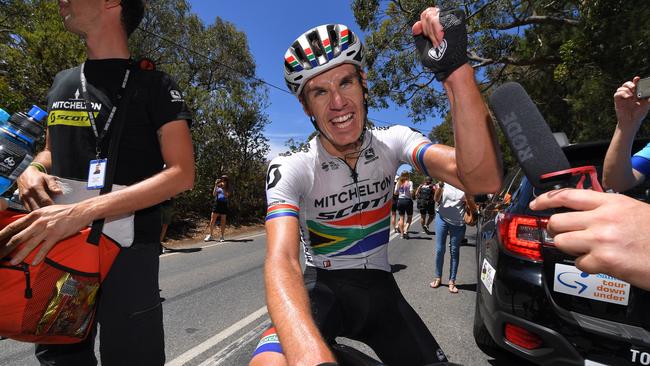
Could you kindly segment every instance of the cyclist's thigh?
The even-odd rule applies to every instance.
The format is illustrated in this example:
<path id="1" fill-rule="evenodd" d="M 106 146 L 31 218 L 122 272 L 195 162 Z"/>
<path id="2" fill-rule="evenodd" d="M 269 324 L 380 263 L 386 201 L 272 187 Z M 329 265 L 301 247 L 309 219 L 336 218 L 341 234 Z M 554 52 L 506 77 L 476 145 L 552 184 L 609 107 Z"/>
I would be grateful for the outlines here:
<path id="1" fill-rule="evenodd" d="M 447 361 L 445 355 L 433 336 L 419 316 L 405 300 L 393 279 L 385 283 L 391 289 L 386 291 L 387 298 L 383 301 L 388 305 L 373 309 L 373 319 L 375 323 L 372 327 L 373 331 L 367 332 L 365 341 L 377 354 L 383 362 L 392 365 L 414 366 Z"/>

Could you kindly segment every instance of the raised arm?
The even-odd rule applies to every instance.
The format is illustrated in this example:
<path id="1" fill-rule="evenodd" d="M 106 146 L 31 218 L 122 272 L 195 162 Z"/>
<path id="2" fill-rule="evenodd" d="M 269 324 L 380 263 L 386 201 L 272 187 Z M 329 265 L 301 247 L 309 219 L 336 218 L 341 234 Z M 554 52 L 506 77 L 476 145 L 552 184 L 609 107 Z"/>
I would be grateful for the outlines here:
<path id="1" fill-rule="evenodd" d="M 450 102 L 455 143 L 455 149 L 438 146 L 434 149 L 428 149 L 425 163 L 438 178 L 447 181 L 471 194 L 494 192 L 500 189 L 502 181 L 502 166 L 493 125 L 486 107 L 475 81 L 473 68 L 467 63 L 467 38 L 464 12 L 455 10 L 441 13 L 445 21 L 445 28 L 440 21 L 441 11 L 433 7 L 423 11 L 419 21 L 413 25 L 412 30 L 420 58 L 424 66 L 434 72 L 437 80 L 442 81 Z"/>
<path id="2" fill-rule="evenodd" d="M 266 222 L 267 242 L 267 251 L 264 274 L 266 287 L 266 299 L 269 313 L 276 329 L 289 365 L 301 365 L 310 366 L 325 362 L 335 362 L 335 359 L 319 332 L 312 318 L 308 295 L 303 283 L 302 274 L 299 258 L 299 226 L 298 219 L 294 217 L 279 217 Z"/>
<path id="3" fill-rule="evenodd" d="M 637 75 L 632 81 L 628 81 L 618 88 L 614 96 L 614 100 L 617 119 L 617 124 L 605 158 L 603 169 L 603 183 L 606 188 L 610 188 L 619 191 L 625 191 L 639 184 L 644 181 L 645 175 L 641 172 L 633 168 L 630 158 L 632 154 L 632 147 L 635 136 L 643 120 L 647 115 L 650 108 L 650 98 L 646 100 L 638 100 L 636 97 L 636 86 L 640 78 Z"/>

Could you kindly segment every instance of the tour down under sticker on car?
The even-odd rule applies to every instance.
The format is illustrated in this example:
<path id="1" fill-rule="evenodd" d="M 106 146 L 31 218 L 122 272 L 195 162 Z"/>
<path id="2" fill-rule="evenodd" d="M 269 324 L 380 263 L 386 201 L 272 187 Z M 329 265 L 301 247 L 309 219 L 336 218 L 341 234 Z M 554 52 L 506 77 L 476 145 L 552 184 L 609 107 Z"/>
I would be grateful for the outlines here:
<path id="1" fill-rule="evenodd" d="M 495 270 L 489 262 L 484 257 L 484 259 L 481 271 L 481 280 L 486 288 L 490 294 L 491 296 L 492 292 L 492 289 L 495 275 L 496 271 Z"/>
<path id="2" fill-rule="evenodd" d="M 629 283 L 620 280 L 604 274 L 589 274 L 580 270 L 573 266 L 556 263 L 555 268 L 554 283 L 553 290 L 558 292 L 580 297 L 622 305 L 628 305 L 630 289 Z"/>

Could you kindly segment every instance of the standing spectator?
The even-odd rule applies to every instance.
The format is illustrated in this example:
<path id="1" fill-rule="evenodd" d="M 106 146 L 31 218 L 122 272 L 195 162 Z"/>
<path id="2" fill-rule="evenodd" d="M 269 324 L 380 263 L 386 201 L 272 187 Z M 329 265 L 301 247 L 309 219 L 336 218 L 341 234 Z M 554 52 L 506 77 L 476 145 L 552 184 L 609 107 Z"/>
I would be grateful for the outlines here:
<path id="1" fill-rule="evenodd" d="M 407 171 L 403 171 L 400 176 L 395 188 L 394 194 L 398 194 L 397 210 L 400 216 L 398 225 L 402 238 L 409 239 L 408 231 L 412 221 L 413 209 L 413 202 L 412 198 L 413 194 L 413 184 L 409 178 L 409 174 Z"/>
<path id="2" fill-rule="evenodd" d="M 435 219 L 435 253 L 436 257 L 435 274 L 435 279 L 429 284 L 433 288 L 440 287 L 445 253 L 445 244 L 448 234 L 450 238 L 449 242 L 451 262 L 448 288 L 451 293 L 457 293 L 456 281 L 456 277 L 459 261 L 459 251 L 461 242 L 464 237 L 466 229 L 464 218 L 466 199 L 464 192 L 448 183 L 441 183 L 440 187 L 435 194 L 435 199 L 439 205 L 438 214 Z"/>
<path id="3" fill-rule="evenodd" d="M 603 185 L 616 191 L 623 192 L 632 188 L 643 182 L 650 173 L 650 144 L 632 156 L 632 146 L 637 132 L 650 111 L 650 98 L 642 99 L 636 99 L 636 89 L 640 78 L 637 76 L 626 82 L 618 88 L 614 95 L 614 100 L 617 124 L 604 161 L 603 170 Z"/>
<path id="4" fill-rule="evenodd" d="M 415 196 L 417 200 L 417 206 L 421 216 L 421 222 L 424 233 L 430 234 L 429 227 L 435 216 L 435 205 L 434 196 L 436 188 L 432 182 L 432 178 L 427 176 L 424 183 L 419 186 L 416 191 Z"/>
<path id="5" fill-rule="evenodd" d="M 215 181 L 215 185 L 212 192 L 214 199 L 209 227 L 210 232 L 203 241 L 210 241 L 214 240 L 213 236 L 213 232 L 216 221 L 218 218 L 220 221 L 220 243 L 225 241 L 224 237 L 227 214 L 229 214 L 228 202 L 229 192 L 229 184 L 227 175 L 221 175 L 223 176 Z"/>
<path id="6" fill-rule="evenodd" d="M 159 262 L 161 223 L 159 204 L 167 199 L 193 187 L 195 167 L 189 126 L 191 117 L 179 88 L 169 75 L 159 71 L 139 69 L 130 58 L 127 37 L 136 29 L 144 14 L 145 5 L 143 0 L 101 1 L 59 1 L 59 13 L 67 30 L 84 38 L 87 58 L 82 65 L 58 73 L 48 94 L 48 117 L 47 136 L 44 148 L 33 160 L 39 164 L 25 170 L 17 182 L 22 201 L 32 212 L 0 231 L 0 257 L 4 257 L 20 243 L 26 245 L 11 258 L 14 263 L 21 263 L 31 251 L 36 250 L 34 264 L 41 263 L 48 251 L 63 239 L 78 232 L 97 219 L 134 214 L 133 241 L 125 242 L 102 285 L 97 304 L 96 318 L 99 328 L 94 323 L 91 336 L 76 344 L 37 344 L 35 353 L 41 365 L 97 365 L 94 334 L 99 333 L 99 352 L 103 366 L 123 365 L 162 366 L 165 362 L 163 311 L 159 290 Z M 89 181 L 89 169 L 101 158 L 109 169 L 115 164 L 114 184 L 129 187 L 72 204 L 53 204 L 53 197 L 62 193 L 54 177 Z M 109 146 L 114 140 L 116 127 L 123 127 L 119 147 L 119 157 L 113 160 L 109 155 Z"/>
<path id="7" fill-rule="evenodd" d="M 397 233 L 399 232 L 399 228 L 396 221 L 397 217 L 397 206 L 398 196 L 395 192 L 395 190 L 393 190 L 390 221 L 390 228 L 394 228 L 394 232 Z M 395 187 L 397 186 L 398 178 L 399 180 L 399 175 L 395 175 L 394 182 Z"/>

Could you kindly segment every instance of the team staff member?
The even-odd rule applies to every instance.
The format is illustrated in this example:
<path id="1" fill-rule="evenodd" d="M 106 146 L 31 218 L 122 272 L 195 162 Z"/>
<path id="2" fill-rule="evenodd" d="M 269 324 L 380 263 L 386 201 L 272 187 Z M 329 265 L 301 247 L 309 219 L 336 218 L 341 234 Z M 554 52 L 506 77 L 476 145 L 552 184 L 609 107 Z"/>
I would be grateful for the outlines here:
<path id="1" fill-rule="evenodd" d="M 446 361 L 445 355 L 423 322 L 402 296 L 390 271 L 387 255 L 393 175 L 402 162 L 409 163 L 424 173 L 449 182 L 473 193 L 499 190 L 502 176 L 491 121 L 474 79 L 473 69 L 467 64 L 465 18 L 455 12 L 451 17 L 448 30 L 443 31 L 437 8 L 429 8 L 423 12 L 413 31 L 425 64 L 437 74 L 450 98 L 457 149 L 431 143 L 423 136 L 401 125 L 385 129 L 367 129 L 366 87 L 363 69 L 364 51 L 360 40 L 345 26 L 338 24 L 325 25 L 307 31 L 292 44 L 285 55 L 285 79 L 320 134 L 310 141 L 308 150 L 289 156 L 276 158 L 270 164 L 267 179 L 267 254 L 265 265 L 267 305 L 278 335 L 272 330 L 265 334 L 256 351 L 251 365 L 315 365 L 336 360 L 327 345 L 338 336 L 346 336 L 367 343 L 384 362 L 393 365 L 419 365 Z M 305 250 L 307 268 L 303 278 L 299 258 L 300 247 Z M 429 52 L 426 37 L 436 46 L 445 43 L 437 52 Z"/>
<path id="2" fill-rule="evenodd" d="M 59 72 L 48 94 L 49 113 L 45 149 L 34 158 L 38 164 L 27 169 L 18 181 L 21 197 L 31 213 L 0 231 L 0 243 L 7 243 L 0 251 L 2 257 L 20 243 L 26 243 L 25 249 L 18 252 L 12 261 L 19 262 L 40 243 L 41 247 L 34 260 L 39 263 L 48 251 L 62 239 L 74 234 L 97 219 L 134 213 L 134 238 L 131 246 L 122 250 L 103 284 L 97 311 L 97 319 L 100 325 L 100 355 L 102 365 L 163 365 L 165 360 L 162 309 L 159 296 L 158 271 L 159 238 L 161 227 L 159 203 L 193 186 L 194 174 L 193 151 L 189 128 L 190 115 L 175 83 L 163 72 L 139 70 L 132 65 L 126 39 L 136 28 L 143 17 L 144 3 L 140 0 L 60 0 L 60 12 L 66 29 L 82 37 L 86 45 L 87 60 L 82 66 Z M 126 189 L 67 205 L 53 205 L 52 198 L 61 192 L 53 177 L 87 180 L 91 161 L 106 159 L 113 129 L 117 123 L 124 123 L 114 184 L 128 185 Z M 94 351 L 94 335 L 80 343 L 68 345 L 37 345 L 36 353 L 41 364 L 72 365 L 95 365 L 97 361 Z M 121 121 L 110 117 L 113 107 L 123 104 L 125 110 L 114 111 L 116 116 L 125 116 Z M 68 116 L 86 117 L 79 123 L 68 123 Z M 127 99 L 125 103 L 119 103 L 122 96 Z"/>

